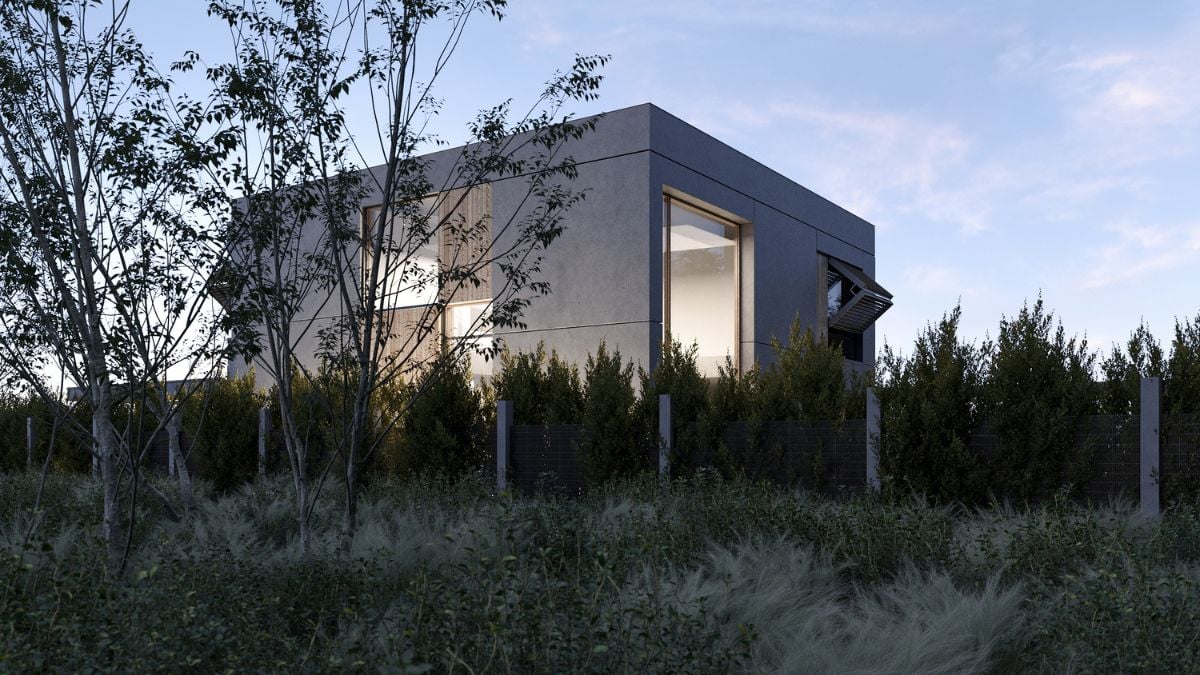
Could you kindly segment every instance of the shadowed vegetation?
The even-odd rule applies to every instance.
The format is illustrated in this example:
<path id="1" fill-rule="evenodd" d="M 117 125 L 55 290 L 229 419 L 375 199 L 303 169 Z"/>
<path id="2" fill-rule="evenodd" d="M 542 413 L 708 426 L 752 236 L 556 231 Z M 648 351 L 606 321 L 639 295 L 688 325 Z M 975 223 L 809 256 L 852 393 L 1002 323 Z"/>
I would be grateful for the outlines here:
<path id="1" fill-rule="evenodd" d="M 363 523 L 350 551 L 339 551 L 336 494 L 321 494 L 308 555 L 297 546 L 287 484 L 277 480 L 202 499 L 193 519 L 182 525 L 156 519 L 153 504 L 144 513 L 126 576 L 104 577 L 102 541 L 97 540 L 99 485 L 83 477 L 51 474 L 39 513 L 30 513 L 36 475 L 0 475 L 0 668 L 19 670 L 397 670 L 449 672 L 800 672 L 983 672 L 1013 670 L 1180 670 L 1194 662 L 1196 647 L 1185 638 L 1200 616 L 1195 600 L 1200 571 L 1200 509 L 1181 504 L 1156 523 L 1141 520 L 1127 504 L 1091 511 L 1061 498 L 1031 511 L 999 506 L 971 513 L 914 500 L 889 503 L 875 498 L 831 501 L 741 481 L 727 482 L 705 471 L 664 489 L 651 478 L 610 484 L 577 501 L 492 495 L 486 478 L 373 483 L 360 505 Z"/>

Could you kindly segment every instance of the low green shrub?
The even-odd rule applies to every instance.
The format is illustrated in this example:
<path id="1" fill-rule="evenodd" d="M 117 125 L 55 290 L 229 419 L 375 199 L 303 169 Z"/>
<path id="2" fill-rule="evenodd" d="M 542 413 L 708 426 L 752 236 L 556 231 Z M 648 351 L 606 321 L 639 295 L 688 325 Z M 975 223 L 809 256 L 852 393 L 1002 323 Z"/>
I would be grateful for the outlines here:
<path id="1" fill-rule="evenodd" d="M 196 477 L 209 482 L 220 493 L 252 481 L 257 474 L 259 410 L 267 403 L 266 395 L 256 390 L 253 372 L 238 377 L 214 379 L 206 382 L 183 403 L 182 430 L 191 441 L 189 458 L 196 468 Z"/>
<path id="2" fill-rule="evenodd" d="M 589 483 L 601 483 L 615 478 L 631 476 L 648 468 L 648 458 L 644 456 L 636 440 L 636 427 L 634 417 L 633 365 L 624 363 L 618 350 L 609 353 L 606 345 L 602 340 L 595 355 L 589 355 L 585 368 L 583 422 L 589 435 L 582 449 L 584 473 Z"/>
<path id="3" fill-rule="evenodd" d="M 703 672 L 869 670 L 893 672 L 1186 671 L 1197 655 L 1189 637 L 1200 592 L 1199 506 L 1184 501 L 1155 521 L 1142 519 L 1128 503 L 1092 510 L 1061 496 L 1035 508 L 1004 505 L 969 511 L 913 499 L 895 502 L 868 496 L 832 501 L 701 470 L 664 487 L 653 475 L 612 481 L 575 500 L 496 496 L 483 473 L 453 483 L 444 474 L 401 481 L 381 479 L 368 486 L 360 505 L 361 527 L 350 551 L 338 547 L 340 495 L 330 489 L 318 496 L 310 554 L 296 547 L 287 478 L 281 476 L 201 498 L 189 522 L 168 523 L 152 504 L 138 510 L 140 525 L 124 575 L 107 577 L 98 536 L 99 484 L 86 477 L 52 474 L 45 485 L 43 509 L 31 519 L 29 508 L 38 485 L 36 474 L 0 474 L 0 663 L 0 669 L 105 672 L 180 670 L 320 671 L 365 670 L 572 672 Z"/>
<path id="4" fill-rule="evenodd" d="M 469 365 L 466 358 L 440 358 L 419 376 L 413 387 L 416 396 L 402 422 L 400 452 L 404 459 L 402 470 L 409 474 L 442 473 L 452 477 L 461 477 L 482 466 L 486 433 L 482 393 L 472 386 Z"/>

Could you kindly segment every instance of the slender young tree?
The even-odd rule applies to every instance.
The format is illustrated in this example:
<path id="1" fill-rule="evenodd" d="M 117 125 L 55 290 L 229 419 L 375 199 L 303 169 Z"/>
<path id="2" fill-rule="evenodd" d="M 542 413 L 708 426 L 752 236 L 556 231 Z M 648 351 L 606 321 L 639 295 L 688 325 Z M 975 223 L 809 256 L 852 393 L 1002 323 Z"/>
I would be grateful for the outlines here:
<path id="1" fill-rule="evenodd" d="M 431 166 L 416 155 L 430 139 L 425 131 L 437 107 L 432 88 L 454 54 L 470 18 L 479 13 L 502 19 L 507 3 L 503 0 L 462 0 L 452 3 L 423 0 L 381 0 L 361 6 L 364 51 L 359 63 L 362 80 L 371 94 L 371 108 L 386 130 L 377 136 L 383 166 L 370 174 L 372 191 L 381 204 L 358 236 L 334 237 L 341 245 L 334 254 L 338 296 L 346 309 L 337 327 L 337 348 L 349 354 L 352 364 L 344 438 L 345 498 L 342 541 L 348 546 L 356 530 L 360 472 L 382 435 L 373 429 L 372 401 L 378 389 L 399 378 L 411 378 L 419 369 L 440 369 L 471 349 L 495 357 L 498 348 L 477 342 L 478 335 L 499 328 L 519 326 L 524 308 L 550 287 L 538 276 L 542 254 L 561 233 L 563 216 L 584 194 L 569 185 L 577 170 L 564 146 L 593 129 L 595 119 L 573 122 L 565 112 L 572 102 L 595 100 L 601 79 L 597 73 L 608 57 L 578 55 L 568 72 L 557 74 L 524 113 L 513 114 L 511 100 L 482 111 L 469 126 L 471 139 L 441 176 L 432 175 Z M 489 282 L 491 287 L 486 306 L 454 340 L 443 340 L 440 354 L 424 345 L 442 329 L 448 304 Z M 497 178 L 523 182 L 522 207 L 502 219 L 467 207 L 476 186 Z M 407 326 L 390 315 L 389 293 L 412 291 L 427 298 Z M 429 49 L 423 36 L 437 23 L 450 26 L 432 49 L 438 56 L 423 74 L 417 57 Z M 438 251 L 436 266 L 422 265 L 418 257 L 432 246 Z M 383 30 L 371 31 L 372 22 Z"/>
<path id="2" fill-rule="evenodd" d="M 579 57 L 569 72 L 557 75 L 524 114 L 512 115 L 509 102 L 484 111 L 470 124 L 471 142 L 435 174 L 418 152 L 437 141 L 424 131 L 437 108 L 432 89 L 475 15 L 503 16 L 503 1 L 426 2 L 421 0 L 320 3 L 303 0 L 249 3 L 213 2 L 209 10 L 229 23 L 237 45 L 235 63 L 210 69 L 247 153 L 227 169 L 226 179 L 244 194 L 232 218 L 241 234 L 227 274 L 233 289 L 229 315 L 240 347 L 275 382 L 283 430 L 296 489 L 301 546 L 308 546 L 307 527 L 314 497 L 334 463 L 343 469 L 345 493 L 344 543 L 353 539 L 361 471 L 384 437 L 423 390 L 416 386 L 406 406 L 374 406 L 381 389 L 416 380 L 422 371 L 440 372 L 472 349 L 494 355 L 496 347 L 477 338 L 494 327 L 516 325 L 526 304 L 549 289 L 537 276 L 542 252 L 560 234 L 562 215 L 583 195 L 568 188 L 575 166 L 562 147 L 591 128 L 592 122 L 573 123 L 563 112 L 569 102 L 594 98 L 604 57 Z M 333 452 L 312 476 L 309 441 L 297 416 L 297 382 L 316 395 L 332 432 Z M 499 177 L 525 182 L 521 210 L 496 222 L 476 186 Z M 447 306 L 477 288 L 488 288 L 485 306 L 449 341 L 442 334 Z M 343 107 L 350 98 L 357 112 L 373 113 L 379 129 L 370 139 L 353 134 Z M 330 371 L 317 377 L 300 355 L 300 345 L 317 340 Z M 427 69 L 418 68 L 417 52 L 437 54 Z M 360 218 L 360 204 L 376 204 Z M 370 161 L 383 163 L 370 171 L 361 168 Z M 428 386 L 436 377 L 418 378 Z"/>
<path id="3" fill-rule="evenodd" d="M 0 3 L 0 222 L 0 237 L 5 240 L 0 313 L 5 356 L 48 402 L 60 403 L 40 382 L 39 366 L 56 369 L 81 386 L 93 417 L 92 437 L 104 487 L 103 532 L 111 568 L 119 571 L 129 547 L 120 500 L 122 481 L 132 480 L 134 500 L 141 485 L 137 464 L 147 448 L 116 432 L 114 413 L 121 402 L 153 393 L 158 427 L 169 421 L 174 400 L 162 392 L 168 369 L 203 370 L 213 361 L 216 329 L 203 295 L 220 240 L 199 214 L 217 205 L 220 194 L 204 182 L 202 167 L 218 160 L 228 146 L 227 137 L 203 137 L 209 122 L 204 107 L 172 95 L 170 80 L 160 73 L 126 25 L 127 2 L 33 0 L 25 2 L 6 0 Z"/>

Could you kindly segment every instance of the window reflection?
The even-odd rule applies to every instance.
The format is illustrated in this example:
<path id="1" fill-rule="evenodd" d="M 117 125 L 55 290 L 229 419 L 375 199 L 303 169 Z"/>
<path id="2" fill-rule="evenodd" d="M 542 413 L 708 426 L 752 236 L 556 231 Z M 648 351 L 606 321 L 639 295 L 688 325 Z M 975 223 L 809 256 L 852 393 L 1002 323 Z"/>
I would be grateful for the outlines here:
<path id="1" fill-rule="evenodd" d="M 389 222 L 385 223 L 380 270 L 379 298 L 377 308 L 382 310 L 433 304 L 438 300 L 438 250 L 436 226 L 435 197 L 428 197 L 415 204 L 395 207 L 389 211 Z M 364 214 L 364 235 L 367 241 L 363 248 L 363 278 L 368 281 L 373 257 L 375 228 L 378 224 L 380 206 L 367 208 Z"/>
<path id="2" fill-rule="evenodd" d="M 666 273 L 667 328 L 672 338 L 687 346 L 697 344 L 697 366 L 706 377 L 716 377 L 727 356 L 737 359 L 737 277 L 738 233 L 736 226 L 717 217 L 668 198 L 667 202 Z"/>
<path id="3" fill-rule="evenodd" d="M 445 314 L 445 331 L 448 339 L 465 342 L 464 349 L 469 362 L 473 386 L 480 386 L 485 378 L 492 374 L 492 362 L 481 353 L 495 347 L 495 340 L 491 333 L 491 329 L 484 314 L 490 305 L 488 301 L 448 305 Z"/>

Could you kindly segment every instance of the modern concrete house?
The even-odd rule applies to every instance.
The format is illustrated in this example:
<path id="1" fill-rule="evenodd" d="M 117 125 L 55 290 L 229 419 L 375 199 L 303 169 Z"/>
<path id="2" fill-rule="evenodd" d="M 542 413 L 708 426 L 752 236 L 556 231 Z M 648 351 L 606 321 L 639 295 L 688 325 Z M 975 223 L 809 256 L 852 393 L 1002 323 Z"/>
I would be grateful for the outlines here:
<path id="1" fill-rule="evenodd" d="M 569 151 L 579 165 L 574 188 L 587 188 L 587 198 L 569 211 L 562 236 L 547 249 L 540 276 L 551 284 L 552 293 L 532 303 L 523 314 L 524 330 L 497 330 L 493 336 L 514 351 L 533 349 L 539 342 L 581 365 L 603 340 L 626 358 L 650 368 L 656 362 L 665 330 L 686 344 L 696 341 L 701 370 L 712 377 L 728 355 L 740 368 L 771 358 L 771 337 L 785 338 L 795 317 L 841 347 L 850 365 L 870 365 L 874 352 L 874 322 L 892 303 L 892 296 L 875 281 L 875 238 L 873 225 L 653 105 L 644 104 L 604 114 L 590 134 L 570 144 Z M 516 178 L 473 186 L 463 203 L 469 218 L 506 219 L 519 207 L 527 187 Z M 452 299 L 443 319 L 443 334 L 454 338 L 490 299 L 490 282 Z M 459 153 L 455 148 L 427 156 L 431 172 L 437 173 Z M 430 299 L 415 295 L 395 301 L 399 314 Z M 438 256 L 450 254 L 431 245 L 425 265 L 438 265 Z M 478 376 L 488 374 L 492 365 L 476 358 L 471 366 Z M 366 198 L 358 217 L 367 218 L 379 199 Z M 249 364 L 235 361 L 230 367 L 231 374 L 245 371 Z"/>

